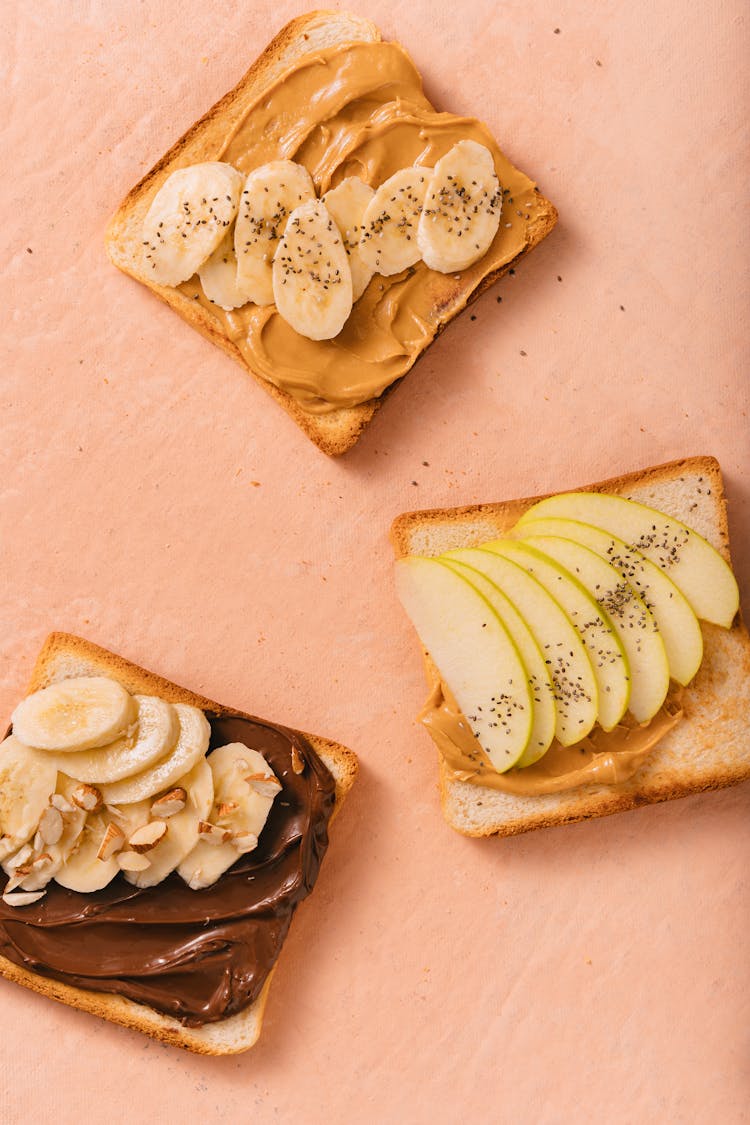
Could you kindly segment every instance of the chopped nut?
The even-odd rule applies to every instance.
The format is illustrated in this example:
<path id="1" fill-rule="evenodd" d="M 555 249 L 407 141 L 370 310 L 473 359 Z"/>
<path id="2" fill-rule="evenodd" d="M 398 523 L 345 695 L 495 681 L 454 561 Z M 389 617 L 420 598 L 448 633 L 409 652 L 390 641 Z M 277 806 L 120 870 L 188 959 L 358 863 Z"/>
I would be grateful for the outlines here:
<path id="1" fill-rule="evenodd" d="M 303 773 L 305 766 L 305 762 L 297 747 L 293 745 L 291 757 L 293 771 L 297 776 Z"/>
<path id="2" fill-rule="evenodd" d="M 239 806 L 237 802 L 231 801 L 220 803 L 217 809 L 217 815 L 219 819 L 228 818 L 237 810 Z"/>
<path id="3" fill-rule="evenodd" d="M 245 780 L 259 795 L 267 797 L 274 798 L 282 787 L 280 781 L 272 774 L 255 773 L 246 776 Z"/>
<path id="4" fill-rule="evenodd" d="M 14 892 L 6 890 L 3 894 L 3 900 L 8 906 L 20 907 L 32 904 L 38 901 L 45 895 L 46 891 L 28 892 Z"/>
<path id="5" fill-rule="evenodd" d="M 233 846 L 237 849 L 240 854 L 245 854 L 255 849 L 258 843 L 258 837 L 251 833 L 245 833 L 247 834 L 234 836 L 232 840 Z"/>
<path id="6" fill-rule="evenodd" d="M 50 805 L 43 812 L 39 822 L 38 830 L 43 842 L 48 845 L 53 845 L 59 842 L 64 829 L 64 825 L 62 816 L 59 810 Z"/>
<path id="7" fill-rule="evenodd" d="M 76 806 L 81 809 L 88 812 L 95 812 L 101 809 L 103 802 L 101 791 L 95 786 L 87 784 L 82 784 L 75 789 L 71 795 L 71 799 Z"/>
<path id="8" fill-rule="evenodd" d="M 33 849 L 35 853 L 42 851 L 44 847 L 44 841 L 40 832 L 39 833 L 38 829 L 33 839 Z"/>
<path id="9" fill-rule="evenodd" d="M 155 847 L 168 832 L 168 825 L 162 820 L 155 820 L 147 823 L 134 831 L 130 836 L 128 842 L 132 850 L 138 853 L 145 853 Z"/>
<path id="10" fill-rule="evenodd" d="M 17 852 L 15 856 L 8 860 L 6 866 L 10 872 L 14 872 L 25 864 L 27 860 L 31 859 L 33 855 L 33 848 L 27 843 Z"/>
<path id="11" fill-rule="evenodd" d="M 97 853 L 97 859 L 104 861 L 109 859 L 122 848 L 125 840 L 124 832 L 115 824 L 111 822 L 108 824 Z"/>
<path id="12" fill-rule="evenodd" d="M 171 790 L 153 802 L 151 808 L 151 812 L 152 816 L 163 819 L 169 818 L 183 811 L 186 805 L 187 799 L 187 794 L 184 788 L 178 787 Z"/>
<path id="13" fill-rule="evenodd" d="M 74 812 L 74 807 L 62 794 L 54 793 L 50 798 L 50 802 L 51 806 L 57 809 L 61 814 L 69 814 Z"/>
<path id="14" fill-rule="evenodd" d="M 52 856 L 48 853 L 45 852 L 33 859 L 28 866 L 29 866 L 30 870 L 37 871 L 41 870 L 53 862 Z"/>
<path id="15" fill-rule="evenodd" d="M 231 840 L 233 834 L 229 831 L 205 821 L 200 820 L 198 824 L 200 839 L 210 844 L 218 846 Z"/>
<path id="16" fill-rule="evenodd" d="M 117 856 L 117 862 L 121 870 L 135 872 L 146 870 L 150 865 L 150 860 L 145 856 L 134 851 L 120 852 Z"/>

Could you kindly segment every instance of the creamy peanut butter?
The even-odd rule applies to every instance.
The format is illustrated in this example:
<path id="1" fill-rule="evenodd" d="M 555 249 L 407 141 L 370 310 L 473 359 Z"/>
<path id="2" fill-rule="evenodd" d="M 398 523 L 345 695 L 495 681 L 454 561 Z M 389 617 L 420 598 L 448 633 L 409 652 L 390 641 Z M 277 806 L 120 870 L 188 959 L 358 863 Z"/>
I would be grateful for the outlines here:
<path id="1" fill-rule="evenodd" d="M 527 246 L 529 228 L 539 205 L 534 183 L 510 164 L 485 126 L 473 118 L 435 112 L 424 95 L 420 76 L 404 50 L 394 43 L 350 43 L 305 56 L 286 72 L 236 121 L 213 159 L 227 161 L 245 173 L 268 161 L 287 158 L 306 166 L 320 195 L 348 176 L 359 176 L 375 188 L 397 170 L 416 164 L 431 167 L 459 140 L 471 138 L 491 150 L 504 198 L 499 230 L 488 252 L 474 265 L 454 275 L 437 274 L 421 263 L 389 278 L 375 275 L 338 336 L 331 340 L 313 341 L 299 335 L 281 318 L 274 306 L 260 307 L 251 304 L 227 313 L 208 301 L 196 277 L 180 287 L 185 294 L 201 302 L 221 324 L 252 370 L 291 394 L 307 412 L 322 413 L 370 400 L 406 373 L 435 334 L 464 305 L 481 280 L 515 258 Z"/>
<path id="2" fill-rule="evenodd" d="M 497 772 L 471 730 L 450 690 L 439 678 L 435 678 L 430 694 L 419 717 L 436 744 L 454 779 L 520 796 L 536 796 L 575 789 L 589 784 L 612 785 L 626 781 L 636 773 L 655 746 L 683 717 L 679 688 L 672 688 L 659 712 L 646 724 L 639 725 L 628 715 L 609 733 L 597 727 L 584 739 L 570 747 L 564 747 L 555 740 L 545 755 L 534 765 L 501 773 Z"/>

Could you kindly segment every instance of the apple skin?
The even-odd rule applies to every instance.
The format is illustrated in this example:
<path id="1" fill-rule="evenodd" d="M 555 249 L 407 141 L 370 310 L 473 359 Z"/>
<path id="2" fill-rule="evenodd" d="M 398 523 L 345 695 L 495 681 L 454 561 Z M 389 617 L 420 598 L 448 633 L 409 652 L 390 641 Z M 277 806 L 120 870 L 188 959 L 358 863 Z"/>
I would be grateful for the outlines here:
<path id="1" fill-rule="evenodd" d="M 575 520 L 608 531 L 639 551 L 666 572 L 685 597 L 698 618 L 726 628 L 730 628 L 739 608 L 739 593 L 736 581 L 729 565 L 707 541 L 678 520 L 631 500 L 603 493 L 580 492 L 556 495 L 542 500 L 526 511 L 516 525 L 519 530 L 533 519 L 553 517 Z"/>
<path id="2" fill-rule="evenodd" d="M 517 649 L 493 608 L 477 590 L 451 567 L 434 558 L 408 556 L 396 562 L 396 587 L 398 595 L 423 644 L 455 698 L 472 731 L 498 772 L 503 772 L 515 765 L 525 751 L 531 735 L 533 704 L 527 673 Z"/>

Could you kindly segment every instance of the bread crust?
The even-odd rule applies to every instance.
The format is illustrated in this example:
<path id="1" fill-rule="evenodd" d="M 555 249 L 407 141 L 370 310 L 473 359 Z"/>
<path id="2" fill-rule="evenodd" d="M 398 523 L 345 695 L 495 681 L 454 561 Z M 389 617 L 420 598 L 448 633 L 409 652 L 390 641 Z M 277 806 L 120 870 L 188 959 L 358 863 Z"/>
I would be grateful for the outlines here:
<path id="1" fill-rule="evenodd" d="M 438 753 L 440 801 L 445 820 L 460 833 L 474 837 L 515 835 L 538 828 L 558 826 L 728 786 L 750 778 L 750 738 L 746 717 L 750 712 L 750 638 L 739 614 L 730 631 L 703 623 L 704 662 L 695 680 L 685 691 L 685 719 L 661 741 L 644 767 L 629 781 L 617 786 L 597 786 L 536 798 L 518 798 L 456 780 Z M 683 493 L 700 494 L 702 526 L 696 527 L 731 565 L 726 501 L 719 461 L 709 456 L 684 458 L 590 484 L 575 490 L 620 493 L 649 504 L 651 495 L 672 497 L 670 513 L 695 527 L 688 512 L 680 509 Z M 459 546 L 473 546 L 501 534 L 544 495 L 493 503 L 404 513 L 394 521 L 390 533 L 397 558 L 413 553 L 431 555 Z M 428 681 L 438 673 L 428 655 L 423 653 Z"/>
<path id="2" fill-rule="evenodd" d="M 139 210 L 145 211 L 145 203 L 162 173 L 173 170 L 185 154 L 191 162 L 216 158 L 209 145 L 201 151 L 201 142 L 216 123 L 221 123 L 223 132 L 229 122 L 292 62 L 310 52 L 319 37 L 325 45 L 358 41 L 377 42 L 381 39 L 378 29 L 369 21 L 344 13 L 317 11 L 295 18 L 281 30 L 255 61 L 240 81 L 183 134 L 127 195 L 108 225 L 105 242 L 108 255 L 115 266 L 147 287 L 193 328 L 232 358 L 279 403 L 311 440 L 328 456 L 338 456 L 352 448 L 375 413 L 408 371 L 376 397 L 353 407 L 343 407 L 324 414 L 312 414 L 305 411 L 294 397 L 250 368 L 237 347 L 225 334 L 218 320 L 200 304 L 189 299 L 177 289 L 155 284 L 135 272 L 126 247 L 128 229 Z M 557 220 L 556 208 L 537 191 L 539 205 L 534 219 L 527 224 L 527 243 L 516 257 L 484 278 L 445 322 L 436 327 L 433 337 L 414 360 L 419 359 L 454 318 L 512 268 L 551 231 Z"/>
<path id="3" fill-rule="evenodd" d="M 118 995 L 82 989 L 36 973 L 0 956 L 0 976 L 62 1003 L 199 1054 L 220 1055 L 239 1053 L 251 1048 L 259 1037 L 270 985 L 276 966 L 272 969 L 255 1001 L 239 1013 L 199 1028 L 185 1027 L 179 1021 L 148 1006 Z M 81 637 L 61 632 L 54 632 L 48 636 L 37 658 L 28 688 L 28 695 L 56 680 L 79 674 L 100 674 L 112 676 L 131 692 L 157 695 L 170 702 L 184 702 L 203 709 L 263 722 L 267 721 L 242 711 L 226 707 L 135 664 Z M 358 767 L 357 758 L 351 750 L 329 739 L 296 730 L 308 740 L 333 775 L 336 788 L 332 824 L 356 778 Z"/>

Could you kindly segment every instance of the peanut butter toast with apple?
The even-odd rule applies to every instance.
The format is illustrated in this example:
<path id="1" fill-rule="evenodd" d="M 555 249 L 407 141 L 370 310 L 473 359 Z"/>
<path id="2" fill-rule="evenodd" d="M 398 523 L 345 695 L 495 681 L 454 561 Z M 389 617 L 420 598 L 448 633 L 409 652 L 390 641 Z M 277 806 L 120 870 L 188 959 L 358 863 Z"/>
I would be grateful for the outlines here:
<path id="1" fill-rule="evenodd" d="M 402 46 L 383 41 L 372 23 L 344 12 L 313 12 L 291 22 L 276 37 L 237 85 L 185 134 L 127 196 L 108 227 L 107 250 L 114 264 L 150 288 L 187 322 L 238 361 L 326 454 L 339 455 L 351 447 L 388 393 L 452 319 L 547 235 L 556 221 L 556 209 L 504 155 L 487 127 L 476 119 L 437 111 L 425 97 L 419 73 Z"/>
<path id="2" fill-rule="evenodd" d="M 416 512 L 398 517 L 392 528 L 399 596 L 421 640 L 431 694 L 419 716 L 438 748 L 442 807 L 449 825 L 467 835 L 507 835 L 611 813 L 736 783 L 750 777 L 750 639 L 740 617 L 738 587 L 731 569 L 723 483 L 718 461 L 697 457 L 648 469 L 569 493 L 452 510 Z"/>

